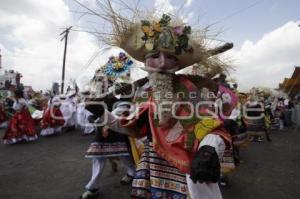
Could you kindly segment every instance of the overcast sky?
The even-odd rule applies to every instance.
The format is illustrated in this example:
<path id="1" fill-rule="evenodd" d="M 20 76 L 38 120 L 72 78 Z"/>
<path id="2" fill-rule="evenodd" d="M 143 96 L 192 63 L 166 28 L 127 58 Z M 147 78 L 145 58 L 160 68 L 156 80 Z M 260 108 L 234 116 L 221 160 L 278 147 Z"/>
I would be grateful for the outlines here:
<path id="1" fill-rule="evenodd" d="M 142 6 L 149 9 L 157 8 L 166 12 L 176 12 L 179 8 L 183 8 L 183 16 L 190 24 L 200 24 L 204 26 L 212 24 L 213 31 L 222 31 L 222 35 L 218 36 L 220 40 L 234 42 L 235 48 L 226 54 L 233 60 L 232 64 L 237 69 L 231 73 L 237 80 L 242 91 L 254 86 L 277 87 L 279 82 L 285 77 L 289 77 L 292 73 L 295 65 L 300 65 L 300 39 L 299 14 L 300 0 L 255 0 L 251 1 L 225 0 L 157 0 L 153 1 L 141 0 Z M 0 47 L 2 54 L 2 69 L 15 69 L 23 74 L 22 82 L 26 85 L 31 85 L 36 89 L 45 89 L 50 88 L 53 81 L 60 81 L 61 77 L 63 48 L 60 34 L 64 28 L 72 25 L 74 30 L 100 30 L 101 23 L 98 18 L 80 14 L 84 9 L 72 0 L 53 0 L 49 1 L 43 0 L 0 0 Z M 76 31 L 72 31 L 69 36 L 69 41 L 66 71 L 66 79 L 74 78 L 82 85 L 89 80 L 95 69 L 105 62 L 110 54 L 117 54 L 118 50 L 100 51 L 101 45 L 93 34 Z M 96 8 L 95 0 L 78 0 L 92 8 Z M 137 70 L 133 74 L 136 79 L 144 73 Z"/>

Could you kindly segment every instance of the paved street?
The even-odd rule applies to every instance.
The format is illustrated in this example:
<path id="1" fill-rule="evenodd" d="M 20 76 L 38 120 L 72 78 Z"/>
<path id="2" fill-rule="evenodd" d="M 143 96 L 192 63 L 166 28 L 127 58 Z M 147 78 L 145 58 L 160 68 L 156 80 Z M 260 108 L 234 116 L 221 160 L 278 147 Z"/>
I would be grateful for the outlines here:
<path id="1" fill-rule="evenodd" d="M 62 134 L 54 137 L 42 138 L 32 143 L 25 143 L 7 146 L 0 144 L 0 199 L 74 199 L 78 198 L 90 176 L 91 170 L 90 161 L 84 158 L 84 152 L 94 136 L 81 136 L 79 130 Z M 271 133 L 273 143 L 251 143 L 249 147 L 241 151 L 242 163 L 238 168 L 230 177 L 230 186 L 222 189 L 224 199 L 300 199 L 300 130 L 288 129 L 289 130 Z M 101 187 L 101 199 L 129 198 L 130 186 L 123 186 L 118 183 L 124 172 L 123 167 L 117 174 L 113 174 L 108 163 L 103 178 L 103 183 Z M 3 136 L 3 130 L 1 130 L 0 135 Z"/>

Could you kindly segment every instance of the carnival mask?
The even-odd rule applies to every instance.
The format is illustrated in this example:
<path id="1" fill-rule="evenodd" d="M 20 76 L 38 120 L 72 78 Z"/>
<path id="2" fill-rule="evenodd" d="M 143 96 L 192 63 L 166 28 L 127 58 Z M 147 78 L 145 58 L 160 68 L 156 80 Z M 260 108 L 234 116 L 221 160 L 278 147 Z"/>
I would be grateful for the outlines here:
<path id="1" fill-rule="evenodd" d="M 163 52 L 159 51 L 159 52 L 152 53 L 147 55 L 145 64 L 146 68 L 147 71 L 160 72 L 164 71 L 170 72 L 174 71 L 175 72 L 178 68 L 178 62 L 176 57 L 165 52 Z"/>

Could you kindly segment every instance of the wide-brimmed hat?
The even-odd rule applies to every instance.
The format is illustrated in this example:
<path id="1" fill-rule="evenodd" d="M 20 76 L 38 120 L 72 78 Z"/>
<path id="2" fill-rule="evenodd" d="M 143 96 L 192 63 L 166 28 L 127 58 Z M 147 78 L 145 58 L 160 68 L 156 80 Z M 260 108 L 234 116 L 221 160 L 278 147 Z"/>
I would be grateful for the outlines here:
<path id="1" fill-rule="evenodd" d="M 146 55 L 160 51 L 166 52 L 176 57 L 178 61 L 179 66 L 178 70 L 197 63 L 205 65 L 209 67 L 210 63 L 209 58 L 213 55 L 220 53 L 232 48 L 232 44 L 221 49 L 219 48 L 210 49 L 206 33 L 206 28 L 191 27 L 178 16 L 167 14 L 163 14 L 159 16 L 155 11 L 150 13 L 145 10 L 140 10 L 132 5 L 126 4 L 123 0 L 118 10 L 114 9 L 110 0 L 98 2 L 100 7 L 99 12 L 96 12 L 90 9 L 88 10 L 90 11 L 111 25 L 111 29 L 107 32 L 101 32 L 97 34 L 100 40 L 109 45 L 119 47 L 121 48 L 133 58 L 144 63 L 146 59 Z M 130 12 L 123 13 L 121 7 L 124 6 L 124 10 L 129 11 Z"/>
<path id="2" fill-rule="evenodd" d="M 162 51 L 172 55 L 176 57 L 178 61 L 180 67 L 183 68 L 200 62 L 208 58 L 209 55 L 203 44 L 200 44 L 204 41 L 196 41 L 193 38 L 192 31 L 191 27 L 179 22 L 172 22 L 172 18 L 168 15 L 164 14 L 159 21 L 140 20 L 142 21 L 140 23 L 132 24 L 131 31 L 126 34 L 124 34 L 120 44 L 120 47 L 125 50 L 128 54 L 138 61 L 145 62 L 145 58 L 147 54 L 156 53 L 154 52 Z"/>
<path id="3" fill-rule="evenodd" d="M 206 65 L 208 64 L 208 60 L 211 55 L 211 51 L 207 48 L 205 41 L 205 37 L 200 35 L 197 30 L 193 32 L 191 27 L 177 19 L 172 19 L 169 15 L 163 14 L 160 20 L 142 20 L 138 23 L 130 24 L 130 26 L 124 34 L 120 35 L 116 41 L 119 41 L 118 46 L 124 50 L 131 56 L 138 61 L 145 62 L 146 58 L 146 55 L 160 51 L 165 52 L 176 57 L 178 61 L 179 69 L 198 63 Z"/>

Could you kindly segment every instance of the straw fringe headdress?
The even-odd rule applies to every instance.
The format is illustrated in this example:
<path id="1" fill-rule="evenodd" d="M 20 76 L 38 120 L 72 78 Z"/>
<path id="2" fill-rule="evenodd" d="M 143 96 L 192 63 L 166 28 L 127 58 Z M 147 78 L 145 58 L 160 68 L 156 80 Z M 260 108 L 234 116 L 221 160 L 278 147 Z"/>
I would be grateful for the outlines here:
<path id="1" fill-rule="evenodd" d="M 193 29 L 182 21 L 178 17 L 164 14 L 158 18 L 145 12 L 140 11 L 137 6 L 133 7 L 127 5 L 124 1 L 120 0 L 118 6 L 122 6 L 124 11 L 126 9 L 126 16 L 120 14 L 121 12 L 115 10 L 111 1 L 109 0 L 97 1 L 99 5 L 100 11 L 98 12 L 92 10 L 86 7 L 84 7 L 107 22 L 111 25 L 111 32 L 103 33 L 98 34 L 100 39 L 108 45 L 122 48 L 125 51 L 132 57 L 138 61 L 145 62 L 145 56 L 156 51 L 165 51 L 175 56 L 178 60 L 180 67 L 183 68 L 197 63 L 205 66 L 208 68 L 212 67 L 216 69 L 216 64 L 219 63 L 217 59 L 210 59 L 210 57 L 228 50 L 232 48 L 234 44 L 228 43 L 214 49 L 209 49 L 206 40 L 206 30 L 201 31 Z"/>

